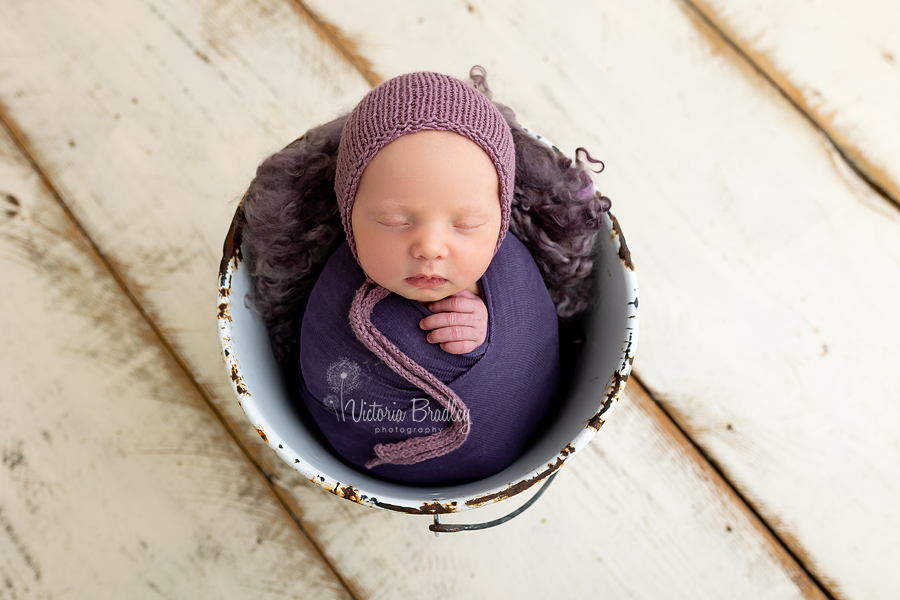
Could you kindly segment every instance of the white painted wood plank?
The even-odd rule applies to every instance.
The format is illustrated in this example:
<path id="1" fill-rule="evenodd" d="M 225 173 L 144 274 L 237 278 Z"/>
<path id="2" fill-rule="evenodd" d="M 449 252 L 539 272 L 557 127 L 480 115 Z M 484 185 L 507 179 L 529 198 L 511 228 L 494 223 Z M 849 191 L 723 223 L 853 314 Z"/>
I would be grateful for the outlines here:
<path id="1" fill-rule="evenodd" d="M 318 0 L 311 3 L 328 18 L 337 20 L 385 76 L 422 68 L 462 74 L 475 62 L 487 65 L 498 98 L 508 101 L 527 124 L 552 135 L 565 151 L 583 144 L 608 164 L 600 186 L 612 199 L 639 268 L 642 296 L 642 329 L 636 371 L 804 561 L 836 595 L 854 598 L 894 598 L 900 591 L 900 573 L 891 567 L 900 557 L 900 515 L 894 510 L 900 455 L 893 426 L 900 416 L 893 392 L 900 384 L 896 366 L 900 319 L 895 302 L 900 289 L 900 214 L 854 175 L 812 126 L 678 1 L 643 1 L 570 4 L 564 11 L 545 3 L 481 2 L 425 6 L 397 1 L 379 28 L 371 27 L 376 9 L 359 1 L 348 11 Z"/>
<path id="2" fill-rule="evenodd" d="M 282 3 L 157 3 L 152 10 L 141 5 L 97 1 L 48 15 L 32 4 L 17 6 L 2 33 L 21 57 L 41 55 L 41 62 L 13 63 L 0 74 L 7 114 L 20 126 L 33 153 L 152 316 L 230 421 L 240 424 L 242 434 L 252 444 L 256 436 L 245 424 L 219 363 L 212 316 L 212 293 L 221 242 L 233 209 L 222 198 L 237 198 L 261 156 L 356 101 L 368 86 L 325 50 L 316 64 L 315 39 Z M 418 518 L 372 511 L 335 498 L 300 481 L 266 451 L 258 457 L 272 477 L 291 492 L 283 497 L 321 541 L 343 575 L 366 597 L 392 598 L 397 588 L 414 597 L 430 597 L 429 589 L 452 590 L 460 597 L 482 597 L 485 591 L 514 586 L 523 597 L 543 598 L 555 588 L 556 574 L 572 571 L 566 588 L 590 594 L 599 586 L 615 596 L 655 598 L 664 587 L 669 597 L 719 597 L 723 588 L 747 598 L 818 597 L 805 579 L 694 455 L 685 455 L 681 442 L 640 409 L 630 429 L 623 416 L 620 467 L 607 469 L 601 452 L 614 452 L 616 441 L 578 458 L 555 485 L 566 492 L 541 499 L 542 511 L 574 515 L 542 530 L 528 513 L 504 528 L 478 536 L 434 539 Z M 626 548 L 607 548 L 585 531 L 585 521 L 604 500 L 595 478 L 600 477 L 622 499 L 603 516 Z M 272 64 L 321 65 L 284 82 L 285 72 Z M 50 85 L 71 90 L 65 99 L 40 93 Z M 329 101 L 305 95 L 302 90 L 329 90 Z M 641 482 L 664 481 L 648 499 Z M 642 456 L 647 439 L 659 445 L 659 453 Z M 390 29 L 391 10 L 371 22 Z M 472 551 L 452 553 L 439 546 L 446 541 Z M 368 553 L 343 540 L 364 537 Z M 513 69 L 508 75 L 530 83 L 533 77 Z M 255 27 L 259 13 L 280 16 Z M 558 130 L 536 119 L 526 120 L 547 132 Z M 631 540 L 634 523 L 643 527 L 640 541 Z M 266 102 L 247 97 L 247 89 L 257 90 Z M 89 21 L 90 28 L 73 29 L 71 23 Z M 305 108 L 308 121 L 301 124 L 296 114 Z M 605 431 L 593 443 L 603 445 Z M 484 556 L 502 557 L 491 564 Z"/>
<path id="3" fill-rule="evenodd" d="M 260 474 L 235 445 L 191 383 L 162 348 L 151 331 L 4 132 L 0 128 L 0 271 L 2 275 L 0 371 L 0 590 L 0 598 L 245 598 L 253 596 L 349 598 L 349 594 L 312 544 L 304 537 Z"/>
<path id="4" fill-rule="evenodd" d="M 732 0 L 698 0 L 698 7 L 825 129 L 874 180 L 900 203 L 900 101 L 900 4 L 890 0 L 818 0 L 800 3 L 793 2 Z"/>

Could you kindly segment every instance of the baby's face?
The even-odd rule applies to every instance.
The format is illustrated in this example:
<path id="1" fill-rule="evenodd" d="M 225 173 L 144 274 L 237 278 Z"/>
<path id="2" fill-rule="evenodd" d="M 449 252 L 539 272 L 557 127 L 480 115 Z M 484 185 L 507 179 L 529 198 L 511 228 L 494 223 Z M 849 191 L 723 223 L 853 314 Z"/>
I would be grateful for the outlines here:
<path id="1" fill-rule="evenodd" d="M 490 158 L 478 145 L 463 136 L 448 131 L 421 131 L 398 138 L 380 150 L 367 166 L 360 180 L 351 215 L 351 223 L 360 263 L 366 274 L 383 287 L 406 298 L 426 303 L 444 298 L 465 289 L 478 293 L 477 283 L 490 264 L 499 234 L 501 219 L 498 176 Z"/>

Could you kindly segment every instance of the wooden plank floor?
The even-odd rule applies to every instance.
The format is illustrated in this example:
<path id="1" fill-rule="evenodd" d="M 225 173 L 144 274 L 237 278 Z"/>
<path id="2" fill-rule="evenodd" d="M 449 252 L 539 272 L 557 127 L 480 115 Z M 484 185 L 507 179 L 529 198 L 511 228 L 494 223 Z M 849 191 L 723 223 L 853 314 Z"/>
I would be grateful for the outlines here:
<path id="1" fill-rule="evenodd" d="M 819 0 L 813 3 L 668 0 L 551 3 L 393 0 L 389 3 L 276 0 L 86 0 L 74 3 L 41 1 L 4 6 L 0 23 L 0 311 L 3 340 L 0 360 L 0 598 L 244 598 L 252 595 L 322 598 L 545 597 L 569 593 L 607 598 L 896 598 L 900 593 L 900 519 L 893 505 L 900 482 L 897 403 L 900 273 L 900 52 L 897 7 L 886 0 Z M 407 71 L 427 68 L 463 77 L 474 63 L 486 65 L 495 97 L 569 153 L 582 144 L 607 163 L 597 183 L 612 200 L 639 269 L 643 326 L 633 377 L 616 412 L 594 441 L 565 467 L 549 492 L 523 516 L 495 530 L 435 538 L 425 530 L 429 519 L 363 508 L 303 481 L 263 445 L 236 403 L 219 357 L 212 304 L 221 244 L 236 203 L 261 159 L 312 126 L 346 111 L 379 80 Z M 522 503 L 517 499 L 446 520 L 487 520 Z"/>

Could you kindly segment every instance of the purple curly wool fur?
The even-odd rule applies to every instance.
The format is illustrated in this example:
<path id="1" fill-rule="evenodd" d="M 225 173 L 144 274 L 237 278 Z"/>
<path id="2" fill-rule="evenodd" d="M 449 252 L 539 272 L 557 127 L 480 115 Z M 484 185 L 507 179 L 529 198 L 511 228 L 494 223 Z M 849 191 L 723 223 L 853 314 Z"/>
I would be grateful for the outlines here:
<path id="1" fill-rule="evenodd" d="M 391 369 L 437 400 L 450 414 L 451 424 L 440 432 L 426 436 L 411 438 L 395 444 L 377 444 L 374 449 L 377 458 L 366 463 L 366 468 L 388 463 L 401 465 L 412 464 L 449 453 L 463 444 L 467 439 L 471 426 L 469 411 L 463 402 L 452 390 L 433 375 L 408 357 L 375 328 L 371 321 L 371 313 L 376 303 L 391 293 L 368 278 L 355 294 L 350 313 L 350 323 L 356 337 Z"/>
<path id="2" fill-rule="evenodd" d="M 380 149 L 401 136 L 427 130 L 452 131 L 474 142 L 486 152 L 495 166 L 500 184 L 501 224 L 495 254 L 509 227 L 515 175 L 515 149 L 510 128 L 502 114 L 485 95 L 472 86 L 450 76 L 428 72 L 418 72 L 399 76 L 380 85 L 367 94 L 352 112 L 344 126 L 338 151 L 335 190 L 345 232 L 353 256 L 359 261 L 351 224 L 352 208 L 359 182 L 366 167 Z M 384 463 L 412 464 L 449 453 L 464 443 L 471 426 L 468 409 L 460 398 L 443 383 L 400 351 L 372 325 L 370 316 L 375 304 L 390 293 L 369 279 L 357 292 L 350 313 L 351 326 L 358 339 L 395 372 L 433 397 L 450 412 L 452 424 L 439 433 L 375 447 L 376 459 L 366 464 L 368 468 Z"/>

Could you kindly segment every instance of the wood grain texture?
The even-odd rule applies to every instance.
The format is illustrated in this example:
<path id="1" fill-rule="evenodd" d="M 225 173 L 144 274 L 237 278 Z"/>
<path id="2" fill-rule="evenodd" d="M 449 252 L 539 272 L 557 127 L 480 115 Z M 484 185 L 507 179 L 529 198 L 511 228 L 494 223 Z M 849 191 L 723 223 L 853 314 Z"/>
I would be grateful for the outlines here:
<path id="1" fill-rule="evenodd" d="M 370 27 L 378 9 L 361 2 L 342 12 L 324 1 L 311 4 L 369 50 L 373 63 L 385 76 L 425 68 L 462 75 L 475 63 L 487 65 L 497 99 L 512 105 L 524 123 L 551 135 L 564 151 L 582 145 L 607 163 L 600 182 L 624 228 L 641 278 L 642 332 L 635 368 L 649 388 L 835 597 L 892 598 L 900 591 L 900 574 L 890 566 L 899 559 L 900 517 L 893 509 L 900 452 L 893 426 L 900 414 L 892 392 L 900 383 L 895 369 L 900 322 L 895 300 L 900 290 L 900 217 L 895 207 L 877 194 L 848 167 L 827 140 L 764 78 L 681 2 L 647 0 L 634 2 L 576 3 L 562 11 L 541 3 L 483 2 L 421 6 L 397 1 L 384 27 L 399 34 L 389 37 Z"/>
<path id="2" fill-rule="evenodd" d="M 351 598 L 312 544 L 299 531 L 258 471 L 247 461 L 188 380 L 161 347 L 152 332 L 6 134 L 0 128 L 0 270 L 3 280 L 0 321 L 3 339 L 0 366 L 0 598 L 244 598 L 261 594 L 288 597 Z"/>
<path id="3" fill-rule="evenodd" d="M 862 2 L 843 0 L 819 0 L 801 3 L 768 1 L 758 2 L 710 0 L 689 0 L 732 41 L 805 112 L 817 123 L 853 162 L 900 206 L 900 96 L 900 5 L 889 0 L 866 0 Z"/>
<path id="4" fill-rule="evenodd" d="M 364 79 L 298 18 L 289 4 L 280 2 L 116 3 L 97 0 L 48 12 L 39 4 L 19 4 L 5 16 L 0 32 L 16 57 L 41 57 L 4 63 L 0 76 L 0 103 L 22 132 L 21 140 L 147 313 L 271 479 L 343 575 L 363 597 L 431 597 L 436 590 L 458 597 L 482 597 L 511 588 L 524 597 L 544 598 L 562 587 L 584 594 L 603 588 L 612 597 L 720 597 L 724 588 L 734 597 L 760 598 L 818 597 L 817 590 L 695 453 L 650 410 L 619 411 L 596 439 L 589 450 L 564 469 L 553 490 L 525 515 L 498 530 L 464 537 L 431 537 L 421 519 L 364 509 L 301 481 L 261 445 L 240 412 L 218 358 L 212 306 L 218 256 L 234 205 L 259 160 L 303 131 L 353 105 L 368 87 Z M 397 3 L 397 10 L 374 11 L 361 4 L 332 15 L 327 6 L 313 6 L 315 12 L 344 31 L 381 74 L 399 73 L 407 63 L 386 61 L 385 55 L 405 53 L 409 64 L 463 75 L 474 62 L 485 62 L 501 97 L 517 98 L 521 118 L 569 151 L 582 142 L 605 158 L 610 148 L 627 158 L 616 176 L 603 181 L 623 197 L 652 200 L 671 184 L 679 191 L 686 185 L 656 153 L 629 144 L 632 122 L 652 115 L 653 102 L 614 94 L 567 64 L 568 33 L 559 29 L 549 38 L 534 23 L 561 26 L 562 15 L 545 16 L 528 6 L 492 13 L 460 3 L 436 3 L 416 8 Z M 670 248 L 672 213 L 648 216 L 622 200 L 616 207 L 644 278 L 642 262 Z M 641 12 L 617 5 L 593 20 L 636 44 L 645 34 Z M 660 78 L 670 66 L 631 52 L 631 68 Z M 705 49 L 695 46 L 686 70 L 699 80 L 709 76 Z M 597 510 L 616 543 L 606 547 L 590 525 Z M 441 45 L 455 32 L 466 32 L 470 48 Z M 597 73 L 622 76 L 611 56 Z M 685 138 L 701 149 L 703 128 Z M 587 120 L 593 132 L 610 132 L 600 145 L 596 134 L 584 135 Z M 683 230 L 691 231 L 687 214 L 681 216 Z M 608 430 L 624 437 L 606 442 Z M 555 519 L 549 528 L 539 518 Z"/>

